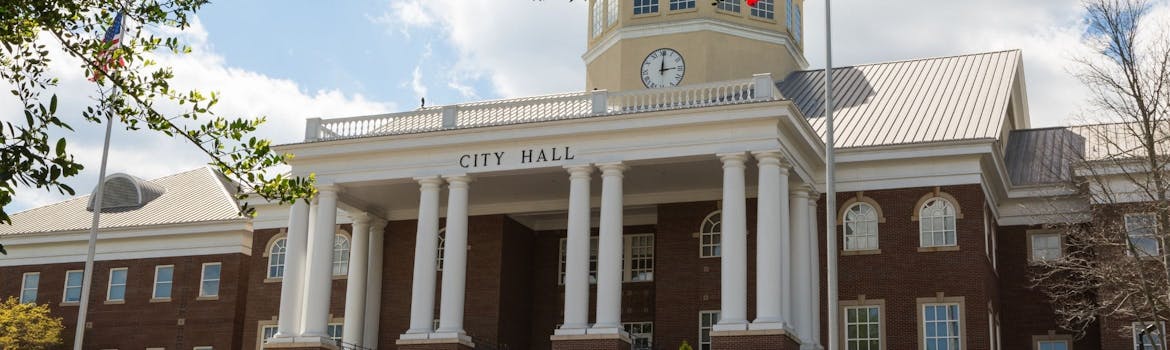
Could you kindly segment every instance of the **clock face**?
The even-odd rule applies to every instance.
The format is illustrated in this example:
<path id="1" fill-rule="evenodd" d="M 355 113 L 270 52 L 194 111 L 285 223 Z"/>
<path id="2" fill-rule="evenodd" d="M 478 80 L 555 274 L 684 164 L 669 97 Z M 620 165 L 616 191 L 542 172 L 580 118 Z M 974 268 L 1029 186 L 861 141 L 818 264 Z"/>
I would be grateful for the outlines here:
<path id="1" fill-rule="evenodd" d="M 684 76 L 685 72 L 685 63 L 683 57 L 675 50 L 668 48 L 661 48 L 653 51 L 645 58 L 642 64 L 640 73 L 642 81 L 647 88 L 656 88 L 676 86 L 680 83 Z"/>

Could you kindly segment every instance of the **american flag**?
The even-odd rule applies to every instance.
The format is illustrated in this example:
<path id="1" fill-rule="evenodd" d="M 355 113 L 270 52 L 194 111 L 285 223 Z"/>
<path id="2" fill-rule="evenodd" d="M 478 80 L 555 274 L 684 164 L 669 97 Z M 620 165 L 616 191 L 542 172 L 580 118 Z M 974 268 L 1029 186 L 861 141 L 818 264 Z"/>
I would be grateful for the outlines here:
<path id="1" fill-rule="evenodd" d="M 98 69 L 95 69 L 93 77 L 89 80 L 96 81 L 101 77 L 103 71 L 108 71 L 115 66 L 120 67 L 125 65 L 125 61 L 120 57 L 115 61 L 110 57 L 114 48 L 120 45 L 124 32 L 124 16 L 121 11 L 116 16 L 112 25 L 105 33 L 103 39 L 103 43 L 109 46 L 97 55 L 97 60 Z"/>

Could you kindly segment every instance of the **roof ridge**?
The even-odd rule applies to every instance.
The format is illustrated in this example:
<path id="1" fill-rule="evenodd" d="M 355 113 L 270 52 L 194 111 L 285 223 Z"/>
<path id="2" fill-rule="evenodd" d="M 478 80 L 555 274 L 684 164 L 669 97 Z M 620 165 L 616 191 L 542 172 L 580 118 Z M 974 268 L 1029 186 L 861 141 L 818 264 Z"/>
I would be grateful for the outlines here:
<path id="1" fill-rule="evenodd" d="M 1005 50 L 983 52 L 979 52 L 942 56 L 937 56 L 917 58 L 896 60 L 884 61 L 858 64 L 842 66 L 837 66 L 833 68 L 834 70 L 855 67 L 882 65 L 889 64 L 906 63 L 933 60 L 947 59 L 974 56 L 997 54 L 1009 52 L 1022 52 L 1022 49 L 1007 49 Z M 819 69 L 805 70 L 795 71 L 798 72 L 821 72 L 825 70 L 823 68 Z"/>

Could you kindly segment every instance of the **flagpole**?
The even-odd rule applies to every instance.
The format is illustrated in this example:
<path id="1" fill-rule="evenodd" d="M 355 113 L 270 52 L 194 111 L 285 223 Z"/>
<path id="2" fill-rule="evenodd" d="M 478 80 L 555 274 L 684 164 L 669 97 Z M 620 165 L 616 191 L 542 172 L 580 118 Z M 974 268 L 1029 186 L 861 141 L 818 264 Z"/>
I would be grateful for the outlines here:
<path id="1" fill-rule="evenodd" d="M 108 152 L 110 143 L 113 120 L 113 112 L 107 115 L 107 120 L 98 183 L 92 196 L 93 202 L 93 216 L 89 234 L 88 249 L 84 270 L 80 303 L 78 312 L 76 329 L 73 350 L 81 350 L 83 342 L 90 294 L 96 246 L 96 241 L 103 201 L 104 187 L 104 182 L 107 166 Z"/>
<path id="2" fill-rule="evenodd" d="M 826 183 L 826 239 L 827 271 L 828 335 L 828 350 L 839 350 L 838 337 L 839 333 L 838 272 L 838 261 L 836 219 L 835 160 L 834 149 L 834 130 L 832 84 L 831 13 L 830 0 L 825 0 L 826 59 L 825 72 L 825 97 L 826 137 L 825 151 L 826 155 L 825 179 Z"/>

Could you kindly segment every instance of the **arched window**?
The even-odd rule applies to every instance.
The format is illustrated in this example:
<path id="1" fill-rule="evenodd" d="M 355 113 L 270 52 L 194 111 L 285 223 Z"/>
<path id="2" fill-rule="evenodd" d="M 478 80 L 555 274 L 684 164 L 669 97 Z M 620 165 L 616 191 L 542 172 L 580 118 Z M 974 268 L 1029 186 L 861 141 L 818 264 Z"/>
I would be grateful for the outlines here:
<path id="1" fill-rule="evenodd" d="M 350 249 L 350 241 L 344 234 L 336 234 L 334 239 L 332 264 L 333 268 L 333 275 L 345 275 L 348 273 Z"/>
<path id="2" fill-rule="evenodd" d="M 920 247 L 953 246 L 957 245 L 955 224 L 956 212 L 954 205 L 946 199 L 941 197 L 935 197 L 925 201 L 919 210 L 920 234 Z"/>
<path id="3" fill-rule="evenodd" d="M 703 221 L 700 228 L 700 258 L 711 257 L 721 257 L 721 211 L 714 211 L 707 216 Z"/>
<path id="4" fill-rule="evenodd" d="M 287 238 L 278 238 L 271 246 L 269 250 L 268 261 L 268 269 L 267 278 L 282 278 L 284 273 L 285 266 L 286 248 Z"/>
<path id="5" fill-rule="evenodd" d="M 845 250 L 873 250 L 878 248 L 878 216 L 877 212 L 872 205 L 864 202 L 857 202 L 847 208 L 844 214 L 843 226 L 845 241 Z"/>
<path id="6" fill-rule="evenodd" d="M 437 271 L 443 271 L 444 256 L 445 238 L 445 232 L 446 232 L 445 228 L 439 231 L 438 236 L 438 245 L 436 259 L 436 265 Z"/>

